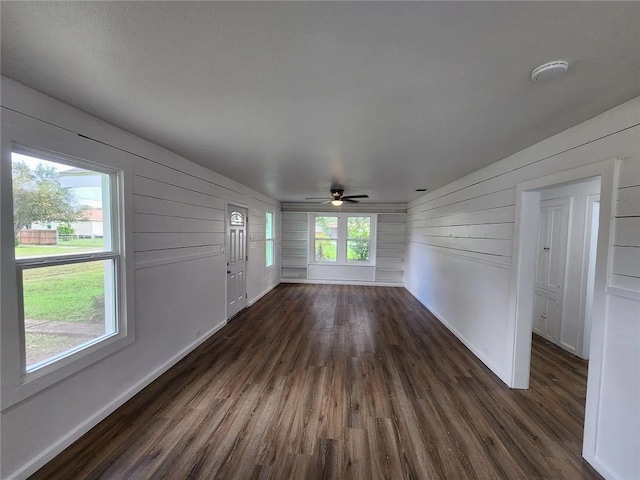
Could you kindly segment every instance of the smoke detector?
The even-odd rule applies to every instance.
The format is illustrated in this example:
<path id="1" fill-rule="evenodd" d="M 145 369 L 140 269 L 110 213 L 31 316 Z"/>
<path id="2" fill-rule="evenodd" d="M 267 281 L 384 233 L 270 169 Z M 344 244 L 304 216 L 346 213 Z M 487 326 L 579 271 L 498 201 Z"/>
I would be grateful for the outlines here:
<path id="1" fill-rule="evenodd" d="M 556 61 L 548 62 L 536 68 L 532 71 L 531 76 L 532 81 L 539 83 L 553 79 L 559 77 L 563 75 L 567 72 L 568 68 L 568 62 L 559 60 Z"/>

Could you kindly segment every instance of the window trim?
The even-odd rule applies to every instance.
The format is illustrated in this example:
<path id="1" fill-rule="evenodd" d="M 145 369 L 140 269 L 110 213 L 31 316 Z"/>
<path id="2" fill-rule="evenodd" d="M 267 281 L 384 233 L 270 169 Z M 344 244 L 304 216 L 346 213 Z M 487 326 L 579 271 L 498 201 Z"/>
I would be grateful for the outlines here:
<path id="1" fill-rule="evenodd" d="M 309 214 L 308 224 L 309 226 L 309 235 L 308 262 L 309 264 L 330 266 L 371 267 L 376 265 L 377 214 L 373 213 L 347 212 L 315 212 Z M 317 217 L 338 217 L 338 224 L 336 242 L 337 248 L 336 257 L 336 261 L 315 261 L 315 226 Z M 369 248 L 370 253 L 368 261 L 352 260 L 347 260 L 347 244 L 350 239 L 348 237 L 348 217 L 366 217 L 370 218 L 370 225 Z"/>
<path id="2" fill-rule="evenodd" d="M 274 268 L 276 262 L 275 255 L 275 213 L 271 211 L 265 211 L 265 269 L 266 271 L 270 270 Z M 267 227 L 267 217 L 271 214 L 271 237 L 268 236 Z M 268 256 L 267 253 L 269 248 L 269 244 L 271 247 L 271 255 L 272 263 L 270 264 L 267 263 Z"/>
<path id="3" fill-rule="evenodd" d="M 2 128 L 3 141 L 0 162 L 0 195 L 3 203 L 0 210 L 1 244 L 0 259 L 3 271 L 0 284 L 2 337 L 1 341 L 2 371 L 0 408 L 4 410 L 71 376 L 135 342 L 134 268 L 133 257 L 133 158 L 126 153 L 40 120 L 3 109 Z M 25 372 L 24 347 L 24 324 L 20 312 L 22 301 L 21 283 L 16 275 L 43 257 L 17 260 L 13 249 L 12 170 L 11 155 L 14 151 L 111 175 L 111 207 L 113 212 L 112 241 L 115 248 L 111 251 L 91 253 L 96 261 L 116 251 L 114 288 L 116 288 L 117 332 L 107 335 L 79 350 L 30 372 Z M 79 256 L 64 256 L 64 262 L 79 261 Z M 61 261 L 53 256 L 48 258 L 48 262 Z"/>

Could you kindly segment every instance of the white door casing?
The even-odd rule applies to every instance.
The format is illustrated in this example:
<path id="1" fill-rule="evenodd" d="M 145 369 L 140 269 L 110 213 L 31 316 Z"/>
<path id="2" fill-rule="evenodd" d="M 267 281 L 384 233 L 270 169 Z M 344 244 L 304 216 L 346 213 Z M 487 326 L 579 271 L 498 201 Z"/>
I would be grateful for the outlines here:
<path id="1" fill-rule="evenodd" d="M 247 306 L 246 292 L 247 239 L 247 209 L 233 205 L 227 205 L 226 235 L 227 263 L 227 319 L 231 318 Z"/>
<path id="2" fill-rule="evenodd" d="M 584 267 L 586 271 L 587 279 L 587 283 L 583 291 L 585 296 L 584 307 L 584 323 L 582 351 L 581 357 L 588 360 L 590 353 L 591 321 L 595 275 L 595 266 L 599 225 L 600 194 L 596 194 L 587 196 L 587 225 L 586 230 L 587 234 L 585 244 L 585 256 Z"/>

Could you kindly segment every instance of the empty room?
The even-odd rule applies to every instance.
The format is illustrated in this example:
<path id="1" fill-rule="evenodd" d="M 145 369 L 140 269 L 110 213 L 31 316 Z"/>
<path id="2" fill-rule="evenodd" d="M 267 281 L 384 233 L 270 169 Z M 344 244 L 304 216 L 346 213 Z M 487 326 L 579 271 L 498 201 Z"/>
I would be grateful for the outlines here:
<path id="1" fill-rule="evenodd" d="M 0 480 L 181 479 L 640 479 L 640 2 L 265 2 L 161 1 L 30 2 L 0 1 L 1 81 L 0 246 Z"/>

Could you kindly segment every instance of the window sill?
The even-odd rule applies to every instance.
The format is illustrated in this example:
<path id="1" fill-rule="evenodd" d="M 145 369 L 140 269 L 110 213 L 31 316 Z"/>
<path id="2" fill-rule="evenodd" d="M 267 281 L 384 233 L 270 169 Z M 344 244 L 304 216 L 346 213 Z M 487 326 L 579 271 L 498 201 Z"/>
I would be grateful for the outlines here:
<path id="1" fill-rule="evenodd" d="M 86 348 L 62 358 L 50 364 L 16 378 L 10 379 L 3 379 L 1 405 L 1 412 L 32 397 L 41 391 L 58 383 L 99 361 L 113 354 L 134 342 L 134 335 L 117 334 L 106 338 Z"/>

